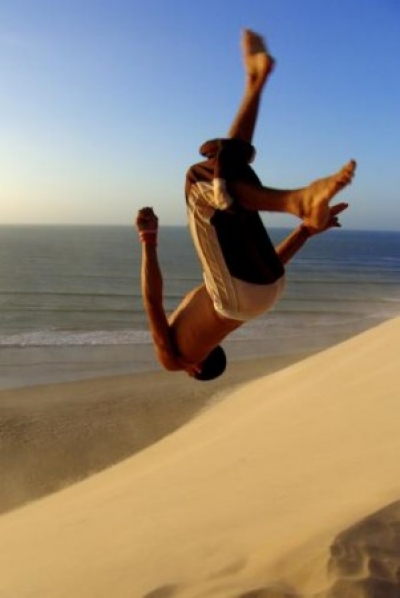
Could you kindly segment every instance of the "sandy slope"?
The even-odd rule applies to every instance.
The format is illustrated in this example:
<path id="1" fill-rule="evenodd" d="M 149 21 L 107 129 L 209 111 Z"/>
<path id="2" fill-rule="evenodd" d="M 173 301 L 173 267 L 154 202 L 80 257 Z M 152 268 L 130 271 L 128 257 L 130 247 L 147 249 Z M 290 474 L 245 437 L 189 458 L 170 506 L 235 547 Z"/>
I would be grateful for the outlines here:
<path id="1" fill-rule="evenodd" d="M 185 373 L 173 375 L 162 371 L 77 381 L 60 384 L 34 385 L 24 388 L 0 391 L 0 514 L 81 480 L 142 450 L 189 421 L 199 412 L 234 387 L 282 368 L 297 360 L 293 355 L 230 363 L 225 376 L 207 384 L 195 384 Z M 114 361 L 114 348 L 109 348 L 109 360 Z M 70 360 L 76 359 L 73 348 L 69 348 Z"/>
<path id="2" fill-rule="evenodd" d="M 0 518 L 0 598 L 38 597 L 43 598 L 161 598 L 209 596 L 215 598 L 279 598 L 291 596 L 331 598 L 372 597 L 399 598 L 400 590 L 397 575 L 400 553 L 398 542 L 400 483 L 400 364 L 398 347 L 400 340 L 399 318 L 270 376 L 249 383 L 179 430 L 137 455 L 85 481 Z"/>

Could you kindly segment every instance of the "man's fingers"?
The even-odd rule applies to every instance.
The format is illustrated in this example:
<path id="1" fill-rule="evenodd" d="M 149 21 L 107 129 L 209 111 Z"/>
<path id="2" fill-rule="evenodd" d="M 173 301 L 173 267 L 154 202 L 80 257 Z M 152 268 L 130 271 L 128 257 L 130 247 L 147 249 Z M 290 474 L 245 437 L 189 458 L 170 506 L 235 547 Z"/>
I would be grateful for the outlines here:
<path id="1" fill-rule="evenodd" d="M 349 204 L 345 202 L 341 202 L 341 203 L 335 205 L 330 208 L 331 217 L 332 216 L 336 216 L 348 208 Z"/>
<path id="2" fill-rule="evenodd" d="M 148 231 L 158 231 L 158 218 L 151 207 L 144 207 L 138 211 L 138 214 L 136 220 L 136 225 L 139 232 Z"/>
<path id="3" fill-rule="evenodd" d="M 154 212 L 153 208 L 149 207 L 142 207 L 138 212 L 138 217 L 143 217 L 148 218 L 150 217 L 157 218 L 157 217 Z"/>

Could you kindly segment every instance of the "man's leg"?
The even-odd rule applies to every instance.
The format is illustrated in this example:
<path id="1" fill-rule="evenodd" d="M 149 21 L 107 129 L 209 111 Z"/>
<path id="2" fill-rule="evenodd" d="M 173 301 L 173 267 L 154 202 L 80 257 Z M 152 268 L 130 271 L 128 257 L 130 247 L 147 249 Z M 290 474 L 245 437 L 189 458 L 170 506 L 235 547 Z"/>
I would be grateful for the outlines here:
<path id="1" fill-rule="evenodd" d="M 246 79 L 244 96 L 235 118 L 228 133 L 228 137 L 241 139 L 250 143 L 252 142 L 262 92 L 267 80 L 273 69 L 274 65 L 274 59 L 268 54 L 268 50 L 262 37 L 254 32 L 246 29 L 242 35 L 242 50 Z"/>
<path id="2" fill-rule="evenodd" d="M 301 218 L 310 227 L 320 231 L 325 227 L 330 215 L 329 201 L 351 181 L 357 164 L 352 160 L 339 171 L 333 175 L 317 180 L 306 187 L 294 190 L 278 190 L 265 187 L 257 187 L 243 181 L 232 181 L 230 185 L 231 190 L 236 199 L 247 209 L 258 211 L 267 211 L 289 213 Z M 246 76 L 246 80 L 244 96 L 229 132 L 229 137 L 241 139 L 251 143 L 257 118 L 262 91 L 269 76 L 273 69 L 274 61 L 269 55 L 263 38 L 250 30 L 244 30 L 242 38 L 242 50 Z"/>
<path id="3" fill-rule="evenodd" d="M 242 206 L 250 210 L 289 213 L 302 219 L 304 224 L 315 230 L 323 230 L 326 226 L 330 216 L 330 208 L 329 203 L 333 197 L 352 181 L 356 167 L 356 162 L 352 159 L 340 170 L 334 174 L 317 180 L 305 187 L 294 190 L 278 190 L 265 187 L 257 187 L 243 181 L 232 181 L 231 186 L 232 193 Z"/>

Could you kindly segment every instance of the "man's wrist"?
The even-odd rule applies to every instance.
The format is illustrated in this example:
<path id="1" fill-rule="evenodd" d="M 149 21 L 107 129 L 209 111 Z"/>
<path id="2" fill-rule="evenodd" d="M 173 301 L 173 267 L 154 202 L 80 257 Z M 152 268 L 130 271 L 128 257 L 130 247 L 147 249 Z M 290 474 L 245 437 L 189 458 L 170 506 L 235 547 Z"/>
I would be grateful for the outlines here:
<path id="1" fill-rule="evenodd" d="M 157 244 L 157 230 L 144 230 L 139 232 L 139 238 L 141 242 L 142 243 L 146 245 L 152 245 L 156 246 Z"/>
<path id="2" fill-rule="evenodd" d="M 305 224 L 301 224 L 298 228 L 297 231 L 298 235 L 305 241 L 309 239 L 312 235 L 311 231 L 310 230 Z"/>

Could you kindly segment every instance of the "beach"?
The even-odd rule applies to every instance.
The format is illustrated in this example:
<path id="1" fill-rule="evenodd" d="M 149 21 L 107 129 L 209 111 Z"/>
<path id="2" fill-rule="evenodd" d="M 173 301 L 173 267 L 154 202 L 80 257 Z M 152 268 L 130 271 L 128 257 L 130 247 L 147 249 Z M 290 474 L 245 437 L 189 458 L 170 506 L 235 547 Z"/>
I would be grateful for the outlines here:
<path id="1" fill-rule="evenodd" d="M 224 381 L 199 385 L 185 376 L 156 372 L 107 377 L 1 391 L 2 421 L 3 489 L 17 479 L 14 490 L 3 497 L 3 513 L 0 519 L 0 598 L 106 598 L 203 598 L 390 598 L 399 596 L 400 465 L 398 347 L 400 339 L 400 318 L 395 318 L 314 354 L 236 362 Z"/>

